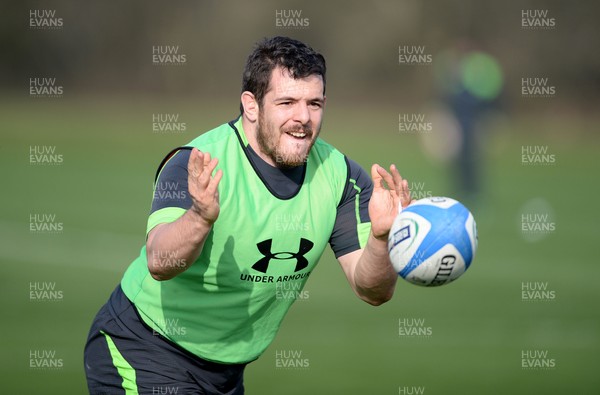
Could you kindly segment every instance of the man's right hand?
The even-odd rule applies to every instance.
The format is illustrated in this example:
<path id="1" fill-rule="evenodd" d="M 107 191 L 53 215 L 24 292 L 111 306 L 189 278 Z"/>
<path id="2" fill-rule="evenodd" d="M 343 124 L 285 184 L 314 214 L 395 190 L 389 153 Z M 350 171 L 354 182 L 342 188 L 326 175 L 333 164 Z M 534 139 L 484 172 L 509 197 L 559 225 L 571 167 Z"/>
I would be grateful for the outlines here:
<path id="1" fill-rule="evenodd" d="M 191 151 L 188 163 L 188 192 L 192 201 L 191 207 L 179 218 L 173 222 L 157 224 L 149 233 L 146 244 L 147 250 L 148 269 L 154 279 L 160 281 L 168 280 L 180 274 L 189 268 L 197 259 L 200 255 L 205 241 L 219 215 L 220 210 L 218 190 L 218 185 L 222 177 L 222 171 L 218 170 L 213 177 L 212 174 L 219 161 L 215 158 L 211 158 L 209 153 L 204 153 L 195 148 Z"/>
<path id="2" fill-rule="evenodd" d="M 188 189 L 192 202 L 191 210 L 195 213 L 210 226 L 217 220 L 220 210 L 218 190 L 217 188 L 223 174 L 222 170 L 218 170 L 213 177 L 212 174 L 218 163 L 218 158 L 211 158 L 210 153 L 201 151 L 196 148 L 193 148 L 188 163 Z"/>

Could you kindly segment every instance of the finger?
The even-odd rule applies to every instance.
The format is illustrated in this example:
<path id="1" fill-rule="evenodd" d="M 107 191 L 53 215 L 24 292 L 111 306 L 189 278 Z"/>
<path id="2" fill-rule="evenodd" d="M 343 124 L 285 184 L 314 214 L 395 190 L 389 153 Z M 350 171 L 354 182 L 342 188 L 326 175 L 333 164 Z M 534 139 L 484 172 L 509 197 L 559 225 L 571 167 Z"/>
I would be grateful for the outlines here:
<path id="1" fill-rule="evenodd" d="M 390 168 L 394 182 L 395 189 L 397 194 L 397 196 L 400 200 L 402 207 L 407 207 L 411 203 L 410 190 L 407 180 L 402 178 L 395 165 L 391 165 Z"/>
<path id="2" fill-rule="evenodd" d="M 223 172 L 220 168 L 216 173 L 215 175 L 210 181 L 206 189 L 206 192 L 210 195 L 208 196 L 212 196 L 214 195 L 217 199 L 218 197 L 218 190 L 217 188 L 220 181 L 223 175 Z"/>
<path id="3" fill-rule="evenodd" d="M 213 158 L 204 168 L 198 180 L 199 185 L 203 188 L 206 188 L 208 184 L 210 181 L 211 176 L 218 163 L 218 159 L 217 158 Z"/>
<path id="4" fill-rule="evenodd" d="M 403 193 L 401 198 L 403 207 L 404 207 L 408 206 L 411 202 L 411 195 L 407 180 L 403 180 Z"/>
<path id="5" fill-rule="evenodd" d="M 379 170 L 380 166 L 377 164 L 373 164 L 371 168 L 371 177 L 375 188 L 383 187 L 382 186 L 382 178 L 380 174 L 379 175 Z"/>
<path id="6" fill-rule="evenodd" d="M 209 177 L 211 177 L 218 164 L 218 160 L 217 158 L 213 158 L 208 164 L 205 170 Z"/>
<path id="7" fill-rule="evenodd" d="M 392 177 L 384 168 L 380 167 L 379 166 L 378 172 L 388 186 L 389 189 L 393 188 L 394 184 L 394 181 Z"/>
<path id="8" fill-rule="evenodd" d="M 193 148 L 188 161 L 188 174 L 192 176 L 195 179 L 201 174 L 203 158 L 203 153 L 196 148 Z"/>
<path id="9" fill-rule="evenodd" d="M 205 169 L 209 164 L 211 160 L 211 156 L 210 153 L 206 152 L 205 154 L 204 152 L 204 159 L 202 165 L 202 169 Z"/>
<path id="10" fill-rule="evenodd" d="M 393 179 L 393 182 L 394 188 L 398 196 L 402 196 L 404 191 L 404 187 L 403 180 L 395 165 L 393 163 L 390 167 L 390 171 Z"/>

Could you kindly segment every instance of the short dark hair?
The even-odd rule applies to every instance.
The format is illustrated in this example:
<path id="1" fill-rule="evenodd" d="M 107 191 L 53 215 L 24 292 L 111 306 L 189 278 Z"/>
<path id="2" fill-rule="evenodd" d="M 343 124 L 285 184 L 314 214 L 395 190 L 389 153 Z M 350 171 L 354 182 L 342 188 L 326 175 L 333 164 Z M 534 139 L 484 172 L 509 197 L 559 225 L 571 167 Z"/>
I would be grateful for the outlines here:
<path id="1" fill-rule="evenodd" d="M 277 36 L 270 38 L 266 38 L 257 43 L 253 51 L 247 59 L 242 80 L 242 92 L 250 91 L 261 106 L 268 88 L 272 71 L 277 67 L 281 67 L 288 71 L 294 79 L 304 78 L 313 75 L 321 75 L 323 82 L 323 89 L 325 94 L 326 66 L 324 57 L 306 44 L 288 37 Z M 243 107 L 240 103 L 240 109 L 243 114 Z"/>

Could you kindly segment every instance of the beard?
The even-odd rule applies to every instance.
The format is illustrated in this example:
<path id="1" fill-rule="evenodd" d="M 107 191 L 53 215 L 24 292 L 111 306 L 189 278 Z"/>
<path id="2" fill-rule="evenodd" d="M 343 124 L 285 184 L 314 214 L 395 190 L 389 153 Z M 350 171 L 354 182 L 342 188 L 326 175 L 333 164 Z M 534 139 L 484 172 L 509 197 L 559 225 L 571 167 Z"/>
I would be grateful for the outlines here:
<path id="1" fill-rule="evenodd" d="M 306 161 L 309 153 L 317 138 L 320 132 L 320 125 L 315 133 L 309 125 L 301 125 L 283 128 L 277 131 L 271 124 L 267 124 L 262 113 L 259 114 L 257 129 L 257 141 L 261 151 L 269 157 L 275 164 L 279 168 L 291 168 L 303 165 Z M 292 147 L 286 146 L 281 141 L 282 137 L 286 134 L 294 132 L 307 134 L 304 138 L 296 143 L 292 143 Z"/>

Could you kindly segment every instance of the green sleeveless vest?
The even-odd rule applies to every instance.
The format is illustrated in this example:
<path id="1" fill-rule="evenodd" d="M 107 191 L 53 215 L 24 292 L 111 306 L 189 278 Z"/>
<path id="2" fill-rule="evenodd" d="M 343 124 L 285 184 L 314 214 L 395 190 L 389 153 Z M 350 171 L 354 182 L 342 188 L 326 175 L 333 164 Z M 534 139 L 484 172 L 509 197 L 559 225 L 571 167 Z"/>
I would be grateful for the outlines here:
<path id="1" fill-rule="evenodd" d="M 242 147 L 248 145 L 240 119 L 233 125 L 225 124 L 204 134 L 192 141 L 189 145 L 218 158 L 223 177 L 219 185 L 220 214 L 207 238 L 201 255 L 188 270 L 170 280 L 160 282 L 153 279 L 148 272 L 145 246 L 125 273 L 121 283 L 125 294 L 134 303 L 142 318 L 151 328 L 177 344 L 202 358 L 223 363 L 240 363 L 252 361 L 260 356 L 273 340 L 283 318 L 296 298 L 303 295 L 301 290 L 327 245 L 333 229 L 336 213 L 347 180 L 347 167 L 343 154 L 318 138 L 309 154 L 303 184 L 296 196 L 285 200 L 275 197 L 267 188 L 253 168 Z M 148 231 L 159 222 L 171 222 L 184 213 L 184 209 L 166 208 L 152 214 Z"/>

